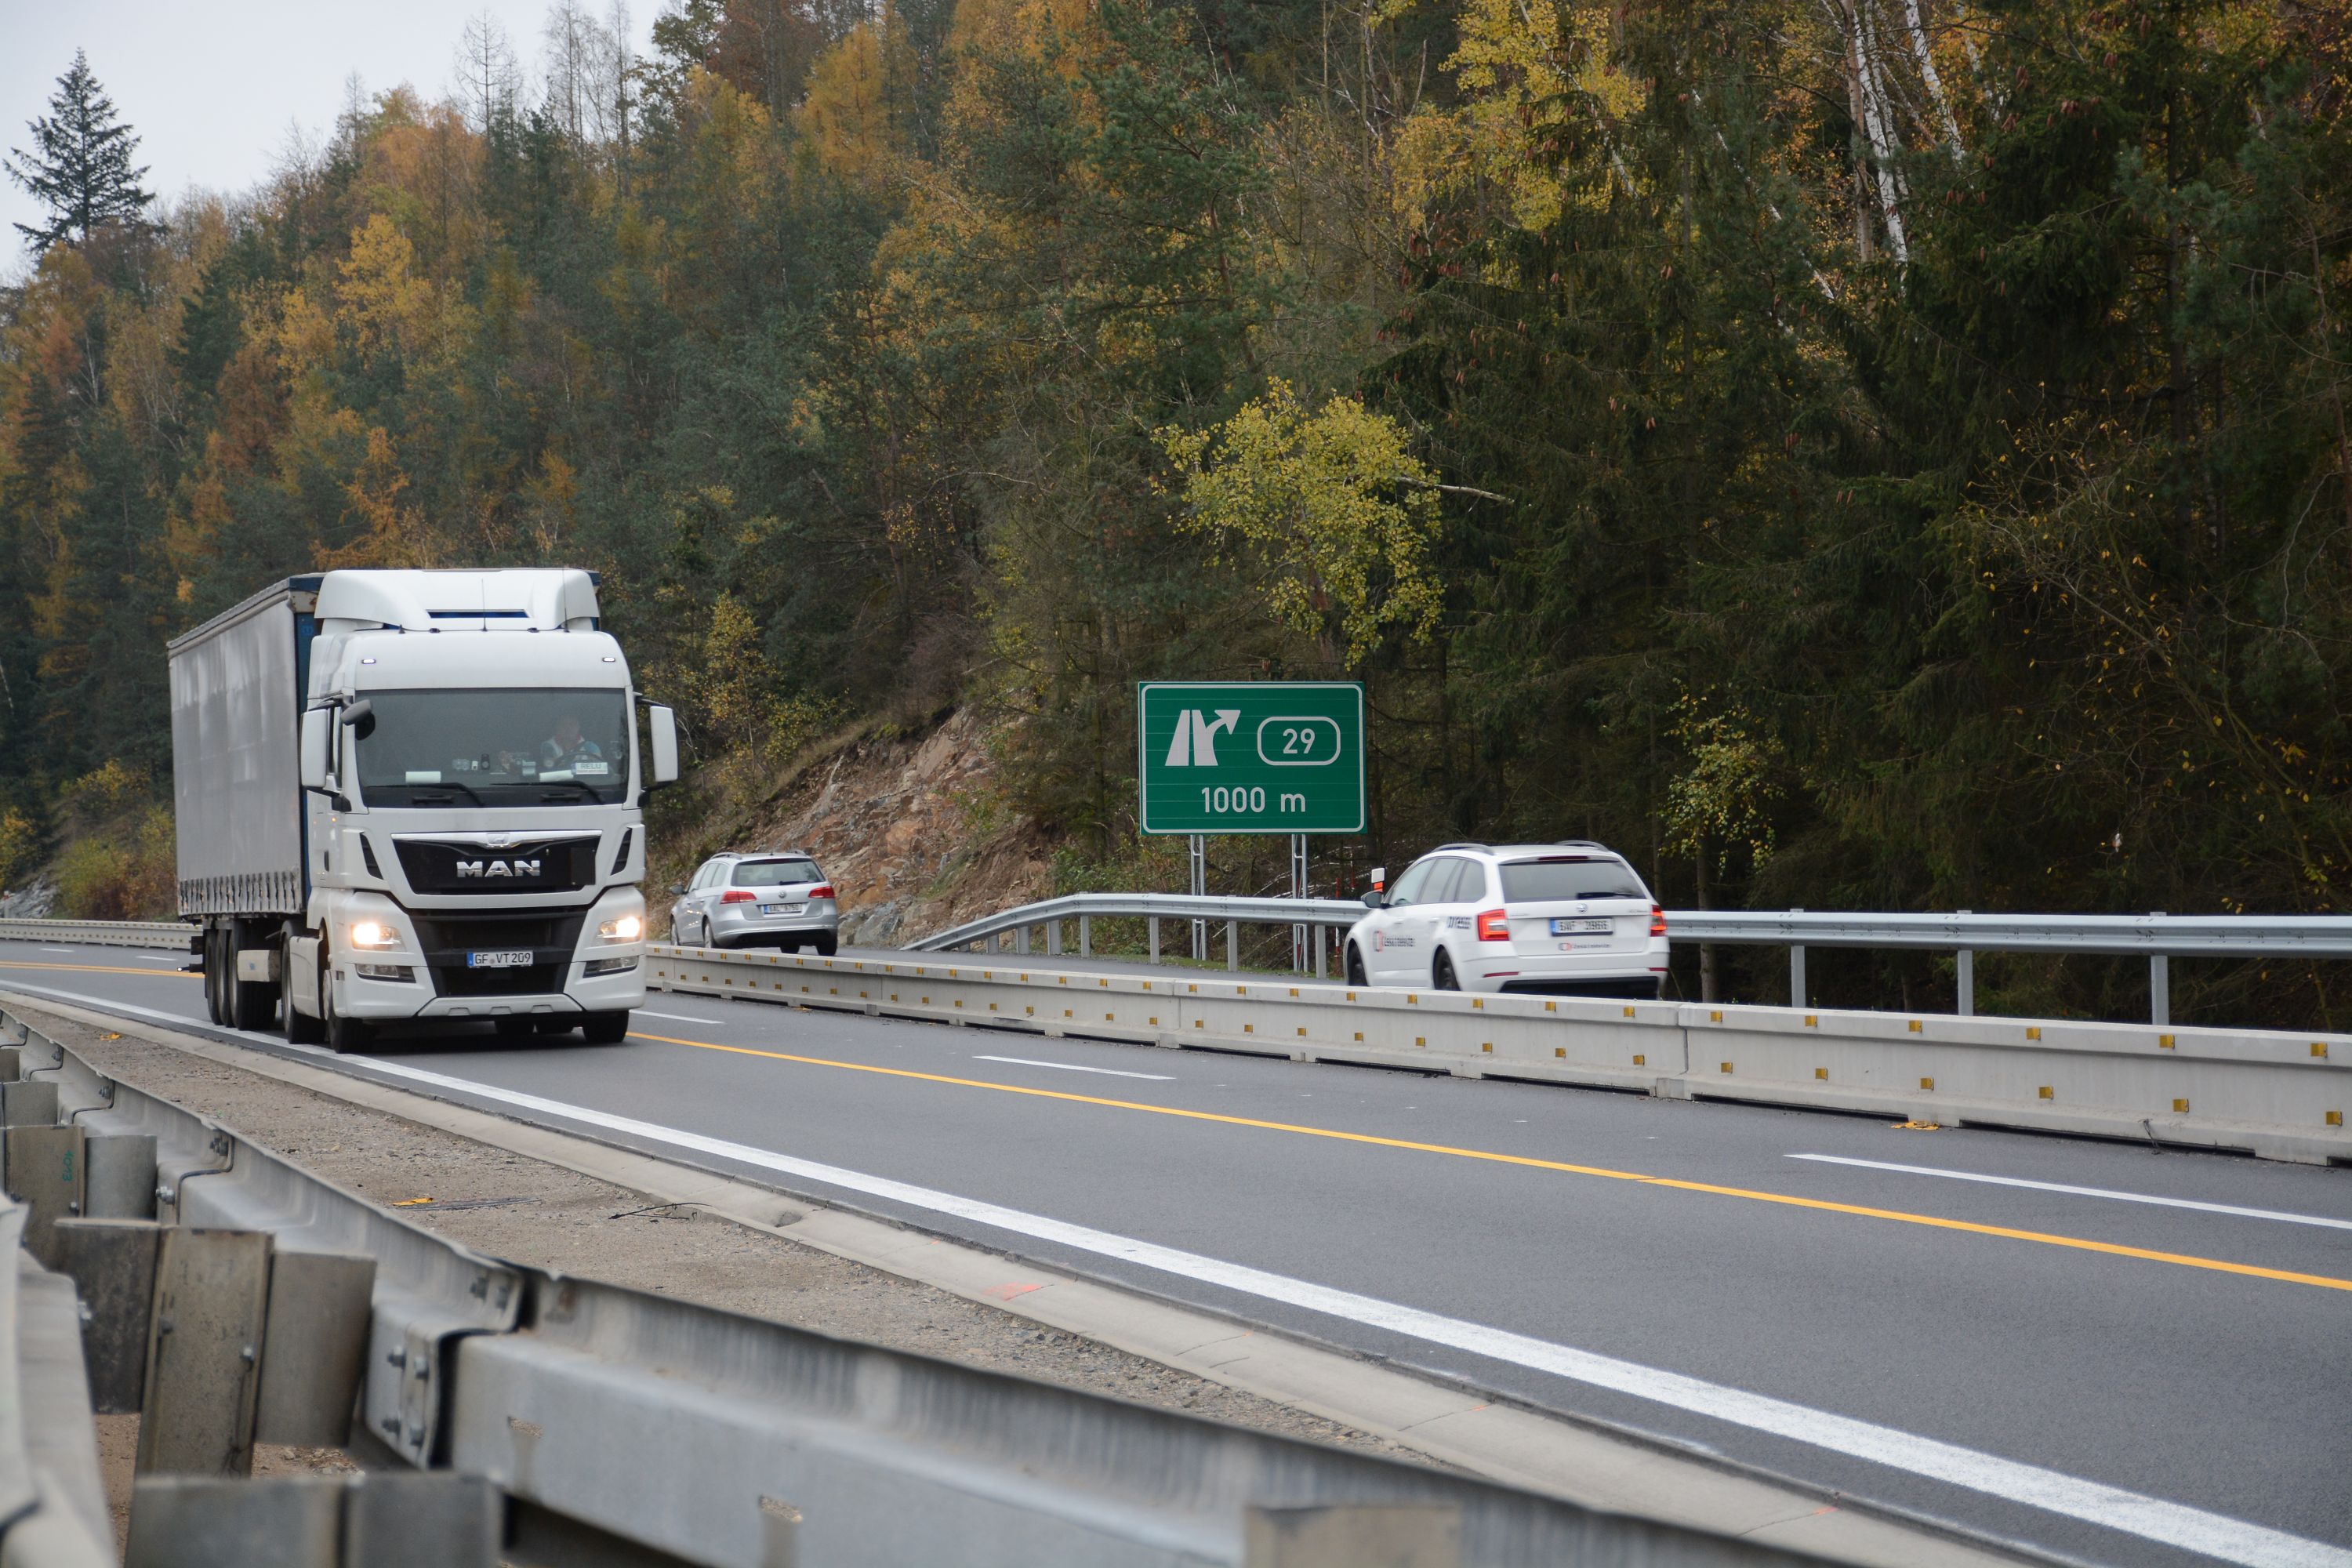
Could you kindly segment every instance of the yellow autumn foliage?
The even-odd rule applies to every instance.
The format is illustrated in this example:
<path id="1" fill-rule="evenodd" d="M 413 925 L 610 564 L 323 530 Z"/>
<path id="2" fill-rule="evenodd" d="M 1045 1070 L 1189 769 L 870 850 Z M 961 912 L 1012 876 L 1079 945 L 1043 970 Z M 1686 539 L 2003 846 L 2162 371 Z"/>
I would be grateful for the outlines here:
<path id="1" fill-rule="evenodd" d="M 1405 428 L 1351 396 L 1335 396 L 1309 414 L 1288 384 L 1279 380 L 1222 425 L 1200 433 L 1163 427 L 1156 440 L 1181 473 L 1180 528 L 1255 558 L 1263 574 L 1262 595 L 1275 616 L 1352 668 L 1360 663 L 1390 628 L 1423 639 L 1437 630 L 1443 590 L 1429 553 L 1441 524 L 1436 476 L 1411 452 Z M 1329 627 L 1336 619 L 1342 648 L 1332 647 Z"/>
<path id="2" fill-rule="evenodd" d="M 1459 18 L 1459 44 L 1445 64 L 1462 88 L 1460 102 L 1444 110 L 1424 105 L 1404 120 L 1397 141 L 1397 199 L 1408 224 L 1419 225 L 1435 198 L 1482 184 L 1500 193 L 1512 222 L 1530 231 L 1549 228 L 1579 195 L 1580 184 L 1562 177 L 1559 151 L 1570 142 L 1588 144 L 1605 162 L 1609 179 L 1628 178 L 1613 149 L 1613 128 L 1642 105 L 1642 86 L 1612 58 L 1612 12 L 1605 5 L 1564 0 L 1465 0 Z"/>

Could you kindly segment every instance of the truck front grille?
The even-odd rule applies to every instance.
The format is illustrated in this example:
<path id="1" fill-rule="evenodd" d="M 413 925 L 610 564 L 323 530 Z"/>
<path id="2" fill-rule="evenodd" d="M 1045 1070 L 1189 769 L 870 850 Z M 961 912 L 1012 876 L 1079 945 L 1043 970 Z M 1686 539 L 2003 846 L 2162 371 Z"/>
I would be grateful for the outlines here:
<path id="1" fill-rule="evenodd" d="M 552 993 L 562 989 L 566 967 L 574 956 L 586 910 L 553 913 L 477 915 L 442 911 L 409 911 L 437 994 L 455 996 L 508 995 Z M 479 970 L 467 965 L 469 952 L 512 952 L 528 950 L 534 955 L 531 964 Z"/>
<path id="2" fill-rule="evenodd" d="M 525 840 L 506 848 L 490 849 L 467 841 L 403 837 L 394 842 L 410 888 L 420 894 L 490 896 L 580 890 L 596 880 L 594 855 L 598 841 L 594 837 Z"/>

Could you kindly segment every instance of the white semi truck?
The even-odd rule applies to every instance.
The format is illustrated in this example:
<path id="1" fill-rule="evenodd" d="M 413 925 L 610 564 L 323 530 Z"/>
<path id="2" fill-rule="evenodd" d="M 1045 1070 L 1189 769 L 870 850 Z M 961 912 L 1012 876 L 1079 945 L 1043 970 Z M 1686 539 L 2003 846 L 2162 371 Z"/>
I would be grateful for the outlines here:
<path id="1" fill-rule="evenodd" d="M 289 1040 L 359 1049 L 381 1024 L 486 1019 L 509 1037 L 582 1028 L 591 1042 L 617 1042 L 645 994 L 644 796 L 677 775 L 673 713 L 636 697 L 620 645 L 601 628 L 594 576 L 578 570 L 338 571 L 282 580 L 169 644 L 180 910 L 198 921 L 208 1009 L 215 1021 L 247 1030 L 281 1026 Z"/>

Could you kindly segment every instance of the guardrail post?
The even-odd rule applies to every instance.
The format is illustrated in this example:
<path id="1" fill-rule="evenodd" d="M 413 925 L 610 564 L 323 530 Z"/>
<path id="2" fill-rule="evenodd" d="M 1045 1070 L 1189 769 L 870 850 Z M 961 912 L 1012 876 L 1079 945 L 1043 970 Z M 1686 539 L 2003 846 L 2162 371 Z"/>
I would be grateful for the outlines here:
<path id="1" fill-rule="evenodd" d="M 90 1131 L 84 1142 L 84 1187 L 82 1215 L 96 1218 L 147 1219 L 154 1215 L 157 1166 L 157 1138 L 152 1133 Z"/>
<path id="2" fill-rule="evenodd" d="M 56 1226 L 60 1220 L 77 1216 L 82 1210 L 83 1130 L 79 1126 L 11 1126 L 5 1132 L 5 1186 L 9 1194 L 26 1206 L 26 1215 L 21 1244 L 43 1267 L 57 1268 Z"/>
<path id="3" fill-rule="evenodd" d="M 347 1439 L 365 1367 L 372 1320 L 372 1297 L 377 1265 L 373 1256 L 277 1250 L 272 1257 L 254 1434 L 257 1442 L 334 1447 Z"/>
<path id="4" fill-rule="evenodd" d="M 1326 978 L 1328 952 L 1329 945 L 1328 928 L 1318 925 L 1310 928 L 1315 950 L 1314 974 L 1319 980 Z"/>
<path id="5" fill-rule="evenodd" d="M 1080 957 L 1091 958 L 1091 916 L 1083 913 L 1078 918 Z"/>
<path id="6" fill-rule="evenodd" d="M 1059 956 L 1063 950 L 1063 921 L 1057 917 L 1045 922 L 1046 952 L 1049 956 Z"/>
<path id="7" fill-rule="evenodd" d="M 1238 972 L 1240 967 L 1238 953 L 1238 920 L 1227 921 L 1226 938 L 1227 952 L 1227 968 L 1229 972 Z"/>
<path id="8" fill-rule="evenodd" d="M 1150 961 L 1156 965 L 1160 960 L 1160 922 L 1158 916 L 1148 917 Z"/>
<path id="9" fill-rule="evenodd" d="M 2168 955 L 2156 954 L 2149 958 L 2151 1000 L 2150 1004 L 2151 1024 L 2164 1026 L 2171 1023 L 2169 1011 Z"/>
<path id="10" fill-rule="evenodd" d="M 1016 929 L 1014 935 L 1014 952 L 1026 955 L 1030 951 L 1030 928 L 1025 924 Z"/>
<path id="11" fill-rule="evenodd" d="M 1969 1016 L 1974 1015 L 1974 988 L 1973 951 L 1963 948 L 1956 952 L 1956 1014 L 1961 1016 Z M 1962 916 L 1971 914 L 1971 910 L 1962 910 L 1956 912 Z"/>
<path id="12" fill-rule="evenodd" d="M 1805 947 L 1801 944 L 1792 944 L 1789 951 L 1790 998 L 1790 1006 L 1802 1008 L 1806 1004 Z M 1790 910 L 1792 914 L 1804 912 L 1801 907 Z"/>
<path id="13" fill-rule="evenodd" d="M 162 1227 L 152 1220 L 81 1218 L 62 1220 L 56 1228 L 61 1271 L 71 1278 L 86 1310 L 82 1341 L 93 1408 L 103 1415 L 136 1412 L 141 1407 Z"/>
<path id="14" fill-rule="evenodd" d="M 272 1233 L 173 1226 L 163 1237 L 134 1472 L 172 1472 L 212 1476 L 249 1476 L 272 1246 Z"/>

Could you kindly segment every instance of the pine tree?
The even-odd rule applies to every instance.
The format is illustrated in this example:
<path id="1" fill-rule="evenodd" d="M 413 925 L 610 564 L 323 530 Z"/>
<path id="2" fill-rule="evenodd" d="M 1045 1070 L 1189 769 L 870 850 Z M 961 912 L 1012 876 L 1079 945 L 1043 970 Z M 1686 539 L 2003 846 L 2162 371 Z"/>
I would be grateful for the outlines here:
<path id="1" fill-rule="evenodd" d="M 149 170 L 130 164 L 140 140 L 116 115 L 115 109 L 89 67 L 84 53 L 79 49 L 50 101 L 50 114 L 27 122 L 35 142 L 33 150 L 13 149 L 4 164 L 10 178 L 49 208 L 48 221 L 38 226 L 14 225 L 37 251 L 64 237 L 86 242 L 94 227 L 104 224 L 143 225 L 142 211 L 154 198 L 137 183 Z"/>

